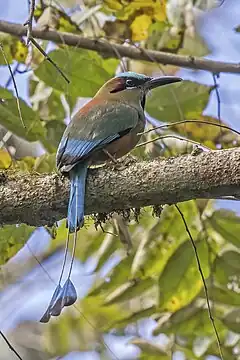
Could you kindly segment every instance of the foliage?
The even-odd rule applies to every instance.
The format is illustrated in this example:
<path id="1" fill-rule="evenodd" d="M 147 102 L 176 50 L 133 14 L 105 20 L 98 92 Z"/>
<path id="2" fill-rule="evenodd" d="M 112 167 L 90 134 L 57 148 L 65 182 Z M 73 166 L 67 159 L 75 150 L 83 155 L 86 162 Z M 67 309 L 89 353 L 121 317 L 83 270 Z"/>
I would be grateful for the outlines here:
<path id="1" fill-rule="evenodd" d="M 219 357 L 216 339 L 207 309 L 204 289 L 192 245 L 181 218 L 175 207 L 166 205 L 159 217 L 153 216 L 151 208 L 142 209 L 138 220 L 131 211 L 128 229 L 133 246 L 129 255 L 121 242 L 113 220 L 103 224 L 105 232 L 95 228 L 93 219 L 87 219 L 84 227 L 78 234 L 76 258 L 85 265 L 89 262 L 94 264 L 91 276 L 94 281 L 88 291 L 78 302 L 76 306 L 63 313 L 60 318 L 44 327 L 45 345 L 49 357 L 63 355 L 72 350 L 86 351 L 95 349 L 105 360 L 107 357 L 101 334 L 112 332 L 116 337 L 128 334 L 130 326 L 135 337 L 129 341 L 140 350 L 138 358 L 143 360 L 168 359 L 178 351 L 184 353 L 187 359 L 205 360 L 209 354 Z M 13 167 L 22 171 L 52 172 L 55 168 L 55 153 L 66 123 L 79 106 L 78 101 L 86 101 L 93 96 L 100 87 L 118 71 L 123 60 L 109 58 L 95 52 L 56 44 L 48 54 L 70 81 L 69 85 L 53 65 L 33 48 L 31 64 L 27 59 L 28 51 L 21 39 L 0 35 L 0 41 L 10 64 L 21 63 L 21 68 L 27 70 L 29 66 L 33 72 L 29 76 L 29 102 L 19 99 L 26 130 L 20 122 L 15 93 L 5 88 L 0 87 L 0 124 L 14 135 L 32 143 L 38 142 L 46 153 L 34 158 L 30 152 L 23 158 L 11 157 L 11 148 L 0 150 L 0 169 L 7 169 Z M 40 27 L 80 34 L 91 37 L 109 37 L 112 45 L 127 40 L 145 48 L 201 56 L 209 53 L 206 45 L 195 28 L 191 33 L 185 22 L 178 24 L 179 32 L 175 33 L 176 24 L 169 11 L 170 1 L 106 0 L 99 2 L 87 0 L 83 9 L 76 9 L 70 15 L 62 7 L 43 1 L 35 10 L 35 19 Z M 239 348 L 239 328 L 240 256 L 239 247 L 240 215 L 224 209 L 216 209 L 215 202 L 203 200 L 193 200 L 179 205 L 194 241 L 208 289 L 216 325 L 221 341 L 224 359 L 237 360 Z M 175 155 L 190 152 L 193 147 L 191 143 L 188 147 L 187 139 L 200 143 L 213 149 L 237 146 L 240 139 L 228 129 L 221 129 L 211 124 L 225 124 L 224 120 L 202 115 L 215 88 L 190 81 L 185 81 L 173 86 L 156 89 L 147 100 L 147 112 L 161 123 L 173 126 L 159 130 L 160 135 L 172 135 L 185 137 L 186 145 L 177 141 L 159 140 L 134 150 L 134 155 L 141 159 Z M 0 263 L 4 266 L 26 242 L 35 229 L 24 224 L 3 226 L 0 230 Z M 54 236 L 44 256 L 48 258 L 64 246 L 67 233 L 64 220 L 57 227 L 49 230 Z M 126 64 L 129 69 L 150 74 L 162 71 L 159 65 L 130 61 Z M 144 338 L 138 330 L 142 325 L 145 318 L 155 322 L 151 340 Z M 210 124 L 198 123 L 173 124 L 183 120 L 204 120 Z M 158 337 L 159 333 L 167 335 L 167 345 L 163 346 Z M 168 74 L 175 74 L 179 69 L 170 66 L 165 68 Z M 143 135 L 143 140 L 153 140 L 155 136 L 153 132 Z M 235 337 L 235 342 L 228 344 L 229 336 Z M 41 45 L 47 50 L 49 44 L 45 42 Z M 0 64 L 4 64 L 4 59 L 0 55 Z M 104 275 L 107 263 L 110 269 Z"/>

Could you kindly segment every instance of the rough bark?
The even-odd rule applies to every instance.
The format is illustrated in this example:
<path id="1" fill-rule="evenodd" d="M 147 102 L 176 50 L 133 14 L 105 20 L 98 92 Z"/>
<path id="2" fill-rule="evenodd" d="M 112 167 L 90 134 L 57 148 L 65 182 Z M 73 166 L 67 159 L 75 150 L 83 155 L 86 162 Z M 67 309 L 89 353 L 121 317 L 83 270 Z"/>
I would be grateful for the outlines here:
<path id="1" fill-rule="evenodd" d="M 204 70 L 216 73 L 224 72 L 227 73 L 240 73 L 240 63 L 232 63 L 217 61 L 191 56 L 187 56 L 175 54 L 152 50 L 139 49 L 133 46 L 127 46 L 110 43 L 105 40 L 84 38 L 85 37 L 74 34 L 54 31 L 52 30 L 49 31 L 33 28 L 31 33 L 34 38 L 52 41 L 56 43 L 65 44 L 67 45 L 96 51 L 107 56 L 117 58 L 120 56 L 138 60 L 142 60 L 150 62 L 154 62 L 166 65 L 174 65 L 176 66 L 194 69 Z M 0 22 L 0 31 L 6 33 L 17 36 L 23 36 L 27 35 L 27 28 L 19 24 L 7 22 L 2 20 Z"/>
<path id="2" fill-rule="evenodd" d="M 225 196 L 235 196 L 240 197 L 240 149 L 214 151 L 204 152 L 196 156 L 188 155 L 165 159 L 159 159 L 148 162 L 137 162 L 131 164 L 121 171 L 108 167 L 90 169 L 87 181 L 86 202 L 86 214 L 105 212 L 109 213 L 117 209 L 126 209 L 150 205 L 171 204 L 192 199 L 203 198 L 213 199 Z M 57 220 L 66 217 L 68 199 L 69 181 L 55 173 L 51 174 L 35 174 L 7 171 L 0 173 L 0 224 L 25 223 L 38 226 L 52 223 Z"/>

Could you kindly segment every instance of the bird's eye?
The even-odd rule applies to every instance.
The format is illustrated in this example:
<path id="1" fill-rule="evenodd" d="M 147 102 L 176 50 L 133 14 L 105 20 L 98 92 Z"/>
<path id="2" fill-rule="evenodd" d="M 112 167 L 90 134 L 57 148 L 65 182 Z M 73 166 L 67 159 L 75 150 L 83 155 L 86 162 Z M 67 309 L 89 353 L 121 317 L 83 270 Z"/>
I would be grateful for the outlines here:
<path id="1" fill-rule="evenodd" d="M 127 78 L 126 83 L 127 87 L 134 87 L 135 85 L 133 81 L 134 80 L 128 79 Z"/>

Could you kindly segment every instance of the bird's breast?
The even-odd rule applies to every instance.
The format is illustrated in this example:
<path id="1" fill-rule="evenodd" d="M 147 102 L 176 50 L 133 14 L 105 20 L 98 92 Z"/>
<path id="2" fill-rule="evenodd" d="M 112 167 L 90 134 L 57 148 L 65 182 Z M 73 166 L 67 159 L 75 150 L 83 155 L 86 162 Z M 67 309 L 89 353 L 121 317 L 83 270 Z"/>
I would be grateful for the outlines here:
<path id="1" fill-rule="evenodd" d="M 145 121 L 139 121 L 138 125 L 133 129 L 132 129 L 126 134 L 115 140 L 105 147 L 105 150 L 108 152 L 116 159 L 120 158 L 125 155 L 129 152 L 135 147 L 139 140 L 141 136 L 142 135 L 138 135 L 144 130 L 145 125 Z M 93 164 L 98 164 L 110 160 L 108 156 L 102 150 L 97 152 L 91 157 L 91 159 Z"/>

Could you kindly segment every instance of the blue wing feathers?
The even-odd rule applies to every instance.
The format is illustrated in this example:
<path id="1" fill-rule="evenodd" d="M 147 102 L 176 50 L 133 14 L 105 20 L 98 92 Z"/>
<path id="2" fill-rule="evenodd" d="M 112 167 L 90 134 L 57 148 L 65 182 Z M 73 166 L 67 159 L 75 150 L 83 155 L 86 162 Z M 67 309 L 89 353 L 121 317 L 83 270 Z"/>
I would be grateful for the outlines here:
<path id="1" fill-rule="evenodd" d="M 57 164 L 59 168 L 64 167 L 64 165 L 73 165 L 73 166 L 90 155 L 90 153 L 96 150 L 103 148 L 107 144 L 118 138 L 119 138 L 119 134 L 109 136 L 105 139 L 83 140 L 63 137 L 59 145 L 57 156 Z"/>

